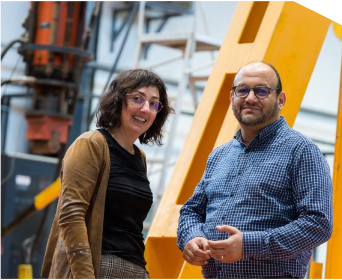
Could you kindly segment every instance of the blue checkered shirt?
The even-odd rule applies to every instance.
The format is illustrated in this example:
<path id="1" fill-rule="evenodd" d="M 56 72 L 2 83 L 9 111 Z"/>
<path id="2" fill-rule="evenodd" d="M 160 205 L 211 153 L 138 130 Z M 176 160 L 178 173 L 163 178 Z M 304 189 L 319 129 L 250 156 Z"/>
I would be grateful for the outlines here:
<path id="1" fill-rule="evenodd" d="M 215 149 L 209 156 L 205 172 L 193 195 L 183 206 L 180 212 L 178 231 L 178 246 L 182 251 L 189 240 L 200 236 L 210 240 L 227 239 L 229 235 L 216 230 L 215 225 L 230 225 L 239 229 L 243 235 L 243 260 L 230 264 L 222 263 L 211 258 L 207 265 L 202 266 L 202 273 L 205 278 L 263 278 L 288 275 L 300 278 L 305 276 L 312 249 L 325 242 L 330 238 L 332 231 L 332 185 L 329 166 L 317 146 L 309 139 L 289 127 L 283 117 L 261 131 L 247 146 L 243 144 L 240 131 L 235 135 L 235 139 Z"/>

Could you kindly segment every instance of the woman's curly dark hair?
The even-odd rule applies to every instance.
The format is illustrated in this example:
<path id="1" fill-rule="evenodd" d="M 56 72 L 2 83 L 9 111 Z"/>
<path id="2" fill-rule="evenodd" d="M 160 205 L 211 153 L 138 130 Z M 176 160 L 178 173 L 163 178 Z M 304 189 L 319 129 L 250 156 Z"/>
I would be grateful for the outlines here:
<path id="1" fill-rule="evenodd" d="M 166 88 L 165 84 L 161 78 L 151 70 L 141 69 L 134 69 L 132 70 L 127 70 L 122 72 L 115 77 L 111 83 L 108 89 L 101 98 L 99 106 L 96 113 L 97 121 L 96 126 L 108 129 L 109 128 L 117 128 L 121 126 L 121 115 L 123 106 L 127 107 L 126 95 L 140 88 L 152 86 L 156 87 L 159 91 L 159 97 L 163 107 L 159 113 L 157 113 L 156 118 L 152 125 L 146 132 L 139 136 L 140 144 L 156 143 L 158 146 L 162 146 L 163 128 L 164 124 L 169 114 L 174 112 L 173 108 L 169 105 Z"/>

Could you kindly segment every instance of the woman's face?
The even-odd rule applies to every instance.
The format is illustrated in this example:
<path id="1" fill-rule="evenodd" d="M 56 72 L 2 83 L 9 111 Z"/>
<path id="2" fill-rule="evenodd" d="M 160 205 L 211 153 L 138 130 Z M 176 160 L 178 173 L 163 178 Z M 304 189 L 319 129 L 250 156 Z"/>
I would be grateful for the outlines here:
<path id="1" fill-rule="evenodd" d="M 126 95 L 127 107 L 123 106 L 121 117 L 121 125 L 120 129 L 124 129 L 125 133 L 134 134 L 137 138 L 149 129 L 153 123 L 156 117 L 158 109 L 159 99 L 159 93 L 158 89 L 154 86 L 140 88 Z"/>

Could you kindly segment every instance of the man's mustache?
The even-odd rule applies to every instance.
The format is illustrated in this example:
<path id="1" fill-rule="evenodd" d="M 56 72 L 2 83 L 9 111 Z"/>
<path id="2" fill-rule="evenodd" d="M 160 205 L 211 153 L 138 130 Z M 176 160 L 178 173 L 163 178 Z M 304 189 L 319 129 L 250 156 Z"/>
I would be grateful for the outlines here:
<path id="1" fill-rule="evenodd" d="M 242 109 L 246 108 L 250 108 L 254 109 L 252 108 L 262 110 L 262 107 L 259 105 L 258 104 L 254 105 L 250 105 L 246 103 L 243 103 L 240 108 Z"/>

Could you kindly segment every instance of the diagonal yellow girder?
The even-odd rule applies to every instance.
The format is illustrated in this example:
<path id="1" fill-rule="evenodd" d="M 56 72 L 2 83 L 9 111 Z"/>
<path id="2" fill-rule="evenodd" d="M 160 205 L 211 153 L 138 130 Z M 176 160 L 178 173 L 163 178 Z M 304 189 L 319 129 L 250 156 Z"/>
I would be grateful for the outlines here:
<path id="1" fill-rule="evenodd" d="M 328 242 L 327 257 L 325 274 L 325 278 L 330 279 L 342 279 L 342 268 L 341 264 L 342 250 L 342 184 L 342 63 L 341 65 L 341 73 L 339 95 L 339 102 L 337 124 L 336 134 L 335 153 L 334 158 L 333 181 L 333 205 L 334 209 L 333 218 L 333 233 L 331 238 Z"/>

